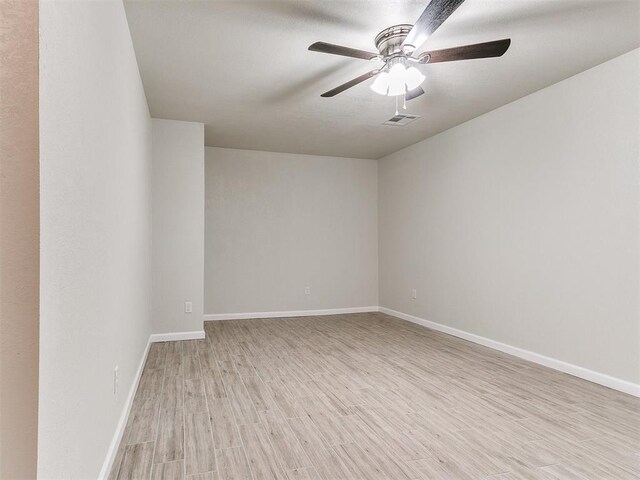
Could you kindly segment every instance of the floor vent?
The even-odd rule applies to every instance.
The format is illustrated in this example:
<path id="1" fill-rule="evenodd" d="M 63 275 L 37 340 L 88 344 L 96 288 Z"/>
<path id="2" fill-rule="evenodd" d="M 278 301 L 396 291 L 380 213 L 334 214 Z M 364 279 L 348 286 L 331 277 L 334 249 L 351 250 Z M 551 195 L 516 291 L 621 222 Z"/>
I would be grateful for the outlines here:
<path id="1" fill-rule="evenodd" d="M 404 126 L 414 121 L 421 117 L 417 115 L 399 114 L 382 123 L 383 125 Z"/>

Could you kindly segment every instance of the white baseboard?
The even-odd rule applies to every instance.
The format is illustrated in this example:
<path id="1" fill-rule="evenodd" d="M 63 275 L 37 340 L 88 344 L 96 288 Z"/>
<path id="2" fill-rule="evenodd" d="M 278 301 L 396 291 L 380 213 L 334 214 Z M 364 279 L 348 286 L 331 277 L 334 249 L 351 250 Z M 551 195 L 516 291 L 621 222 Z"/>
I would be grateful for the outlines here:
<path id="1" fill-rule="evenodd" d="M 151 343 L 171 341 L 185 340 L 204 339 L 205 335 L 204 329 L 199 331 L 177 332 L 166 333 L 160 334 L 152 334 L 150 337 L 150 341 Z"/>
<path id="2" fill-rule="evenodd" d="M 124 432 L 135 395 L 144 367 L 152 341 L 149 338 L 136 373 L 131 387 L 125 402 L 124 407 L 111 442 L 104 462 L 98 478 L 100 480 L 105 480 L 108 478 L 116 456 L 118 448 Z"/>
<path id="3" fill-rule="evenodd" d="M 640 398 L 640 385 L 601 373 L 517 347 L 506 344 L 484 337 L 451 327 L 383 307 L 379 307 L 380 312 L 402 319 L 460 338 L 533 362 L 619 391 L 635 396 Z"/>
<path id="4" fill-rule="evenodd" d="M 204 320 L 207 321 L 249 319 L 282 318 L 291 317 L 314 316 L 342 314 L 355 313 L 375 312 L 379 311 L 379 307 L 375 306 L 369 306 L 365 307 L 360 307 L 314 310 L 287 311 L 271 312 L 237 313 L 217 314 L 204 314 Z"/>

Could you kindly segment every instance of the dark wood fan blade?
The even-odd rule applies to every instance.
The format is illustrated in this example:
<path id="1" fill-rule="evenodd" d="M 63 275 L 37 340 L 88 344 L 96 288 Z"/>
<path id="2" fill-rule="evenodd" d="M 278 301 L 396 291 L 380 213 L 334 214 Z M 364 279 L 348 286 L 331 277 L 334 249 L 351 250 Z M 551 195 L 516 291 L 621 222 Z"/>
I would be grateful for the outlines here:
<path id="1" fill-rule="evenodd" d="M 414 89 L 407 92 L 404 98 L 408 101 L 420 96 L 421 95 L 425 93 L 421 86 L 419 86 Z"/>
<path id="2" fill-rule="evenodd" d="M 488 42 L 456 47 L 422 53 L 419 57 L 420 63 L 433 63 L 483 58 L 500 57 L 507 51 L 511 43 L 511 39 L 505 39 Z"/>
<path id="3" fill-rule="evenodd" d="M 436 31 L 439 27 L 465 0 L 431 0 L 403 42 L 402 46 L 412 48 L 413 50 L 417 49 L 426 41 L 428 37 Z"/>
<path id="4" fill-rule="evenodd" d="M 332 97 L 376 75 L 380 71 L 377 69 L 366 73 L 347 82 L 333 89 L 326 92 L 321 95 L 323 97 Z"/>
<path id="5" fill-rule="evenodd" d="M 333 44 L 322 42 L 316 42 L 308 47 L 308 50 L 337 55 L 368 60 L 378 57 L 378 54 Z"/>

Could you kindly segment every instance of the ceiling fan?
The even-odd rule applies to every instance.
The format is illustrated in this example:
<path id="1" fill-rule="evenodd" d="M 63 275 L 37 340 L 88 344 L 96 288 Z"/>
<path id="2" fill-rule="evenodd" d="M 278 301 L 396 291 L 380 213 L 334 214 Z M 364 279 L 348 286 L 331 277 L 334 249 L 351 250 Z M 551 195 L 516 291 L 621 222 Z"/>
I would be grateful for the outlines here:
<path id="1" fill-rule="evenodd" d="M 379 54 L 323 42 L 317 42 L 309 46 L 308 50 L 368 60 L 382 61 L 384 65 L 368 72 L 322 94 L 321 97 L 332 97 L 371 78 L 376 77 L 371 87 L 376 93 L 389 96 L 404 96 L 404 100 L 410 100 L 424 94 L 421 84 L 426 78 L 415 66 L 424 64 L 472 59 L 496 57 L 502 56 L 510 46 L 511 40 L 506 39 L 425 52 L 413 57 L 413 54 L 465 0 L 431 0 L 414 25 L 406 24 L 395 25 L 385 29 L 375 37 L 375 44 Z"/>

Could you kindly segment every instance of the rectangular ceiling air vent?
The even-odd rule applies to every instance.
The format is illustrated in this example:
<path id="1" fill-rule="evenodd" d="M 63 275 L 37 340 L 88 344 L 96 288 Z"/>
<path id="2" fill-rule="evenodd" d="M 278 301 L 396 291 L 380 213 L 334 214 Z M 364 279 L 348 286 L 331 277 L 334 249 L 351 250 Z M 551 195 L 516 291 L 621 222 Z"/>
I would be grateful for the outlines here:
<path id="1" fill-rule="evenodd" d="M 382 123 L 383 125 L 404 126 L 414 121 L 421 117 L 417 115 L 403 114 L 399 114 L 394 116 L 388 120 Z"/>

